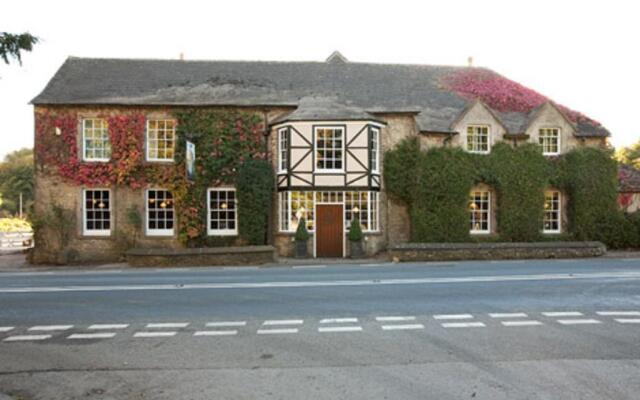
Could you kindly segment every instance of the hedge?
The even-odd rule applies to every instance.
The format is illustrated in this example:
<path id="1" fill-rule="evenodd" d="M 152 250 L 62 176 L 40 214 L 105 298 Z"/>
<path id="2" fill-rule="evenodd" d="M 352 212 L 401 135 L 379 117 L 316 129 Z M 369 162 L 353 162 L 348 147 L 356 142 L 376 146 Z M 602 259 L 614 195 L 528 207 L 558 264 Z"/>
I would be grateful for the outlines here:
<path id="1" fill-rule="evenodd" d="M 459 242 L 483 240 L 514 242 L 546 240 L 599 240 L 613 248 L 640 247 L 640 217 L 627 218 L 617 207 L 617 165 L 608 149 L 581 147 L 557 157 L 543 157 L 539 145 L 528 143 L 513 147 L 506 143 L 497 143 L 488 155 L 472 154 L 453 148 L 435 148 L 421 151 L 418 137 L 412 137 L 404 140 L 384 155 L 385 184 L 388 191 L 408 205 L 411 222 L 411 242 Z M 481 182 L 489 186 L 497 193 L 497 235 L 481 237 L 469 235 L 469 220 L 468 205 L 470 189 Z M 548 188 L 559 189 L 568 199 L 568 232 L 561 235 L 543 235 L 544 190 Z"/>

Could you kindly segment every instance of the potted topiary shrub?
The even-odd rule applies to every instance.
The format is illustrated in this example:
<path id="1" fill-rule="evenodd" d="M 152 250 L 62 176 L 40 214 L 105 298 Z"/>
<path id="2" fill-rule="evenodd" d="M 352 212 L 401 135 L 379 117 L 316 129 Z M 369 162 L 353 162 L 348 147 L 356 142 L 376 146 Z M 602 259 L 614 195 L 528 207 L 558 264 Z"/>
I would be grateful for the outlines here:
<path id="1" fill-rule="evenodd" d="M 309 238 L 309 233 L 306 226 L 306 222 L 304 218 L 301 218 L 299 221 L 298 226 L 295 233 L 295 258 L 307 258 L 307 242 Z"/>
<path id="2" fill-rule="evenodd" d="M 350 229 L 348 234 L 348 238 L 350 243 L 350 258 L 362 258 L 364 255 L 362 239 L 363 239 L 363 235 L 361 227 L 358 218 L 354 218 L 351 222 Z"/>

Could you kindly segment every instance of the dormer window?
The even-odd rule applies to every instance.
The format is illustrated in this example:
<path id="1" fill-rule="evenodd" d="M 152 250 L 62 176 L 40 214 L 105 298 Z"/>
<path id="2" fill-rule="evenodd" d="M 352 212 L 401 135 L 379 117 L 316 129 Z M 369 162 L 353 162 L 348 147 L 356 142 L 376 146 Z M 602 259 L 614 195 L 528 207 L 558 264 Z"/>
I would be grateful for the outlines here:
<path id="1" fill-rule="evenodd" d="M 556 155 L 560 154 L 560 129 L 556 128 L 541 128 L 539 131 L 539 143 L 542 148 L 543 155 Z"/>
<path id="2" fill-rule="evenodd" d="M 317 127 L 315 130 L 316 164 L 317 171 L 343 171 L 344 128 L 340 127 Z"/>
<path id="3" fill-rule="evenodd" d="M 489 126 L 483 125 L 468 125 L 467 128 L 467 142 L 466 147 L 468 152 L 473 153 L 479 153 L 484 154 L 489 153 Z"/>

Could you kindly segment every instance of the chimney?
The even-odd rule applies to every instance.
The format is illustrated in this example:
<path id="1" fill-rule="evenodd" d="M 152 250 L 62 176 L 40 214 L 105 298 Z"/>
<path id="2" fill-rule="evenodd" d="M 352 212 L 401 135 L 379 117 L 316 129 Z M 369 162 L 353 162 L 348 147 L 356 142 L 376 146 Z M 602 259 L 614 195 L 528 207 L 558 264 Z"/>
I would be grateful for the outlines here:
<path id="1" fill-rule="evenodd" d="M 467 60 L 468 64 L 468 67 L 473 67 L 473 57 L 471 56 L 469 56 Z"/>
<path id="2" fill-rule="evenodd" d="M 181 52 L 179 54 L 179 60 L 184 61 L 184 54 L 185 53 Z"/>

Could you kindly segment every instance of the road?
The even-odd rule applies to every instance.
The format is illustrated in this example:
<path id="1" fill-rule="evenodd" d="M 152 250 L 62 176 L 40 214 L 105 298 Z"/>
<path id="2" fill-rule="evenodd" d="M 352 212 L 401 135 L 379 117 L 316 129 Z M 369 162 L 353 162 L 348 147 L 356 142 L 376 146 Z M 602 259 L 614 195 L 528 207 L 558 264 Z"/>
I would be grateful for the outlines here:
<path id="1" fill-rule="evenodd" d="M 0 273 L 0 392 L 22 399 L 540 399 L 638 399 L 640 385 L 640 259 L 591 259 L 569 260 L 345 265 L 257 268 L 208 268 Z"/>

